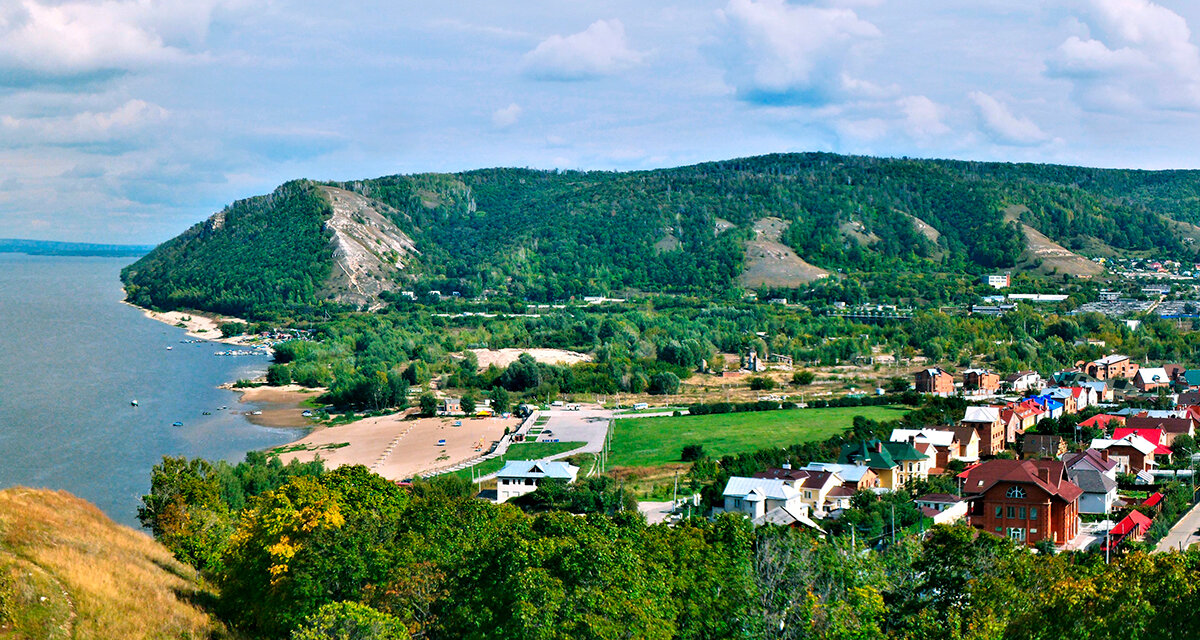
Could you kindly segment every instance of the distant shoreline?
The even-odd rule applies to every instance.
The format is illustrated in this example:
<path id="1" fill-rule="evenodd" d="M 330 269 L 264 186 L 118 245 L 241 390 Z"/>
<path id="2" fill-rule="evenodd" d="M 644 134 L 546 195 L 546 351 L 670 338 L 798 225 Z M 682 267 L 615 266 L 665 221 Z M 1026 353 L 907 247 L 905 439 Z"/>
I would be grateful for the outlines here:
<path id="1" fill-rule="evenodd" d="M 0 238 L 0 253 L 18 253 L 33 256 L 68 257 L 140 257 L 150 252 L 155 247 L 151 245 L 131 245 L 87 243 Z"/>
<path id="2" fill-rule="evenodd" d="M 251 339 L 247 336 L 222 337 L 220 329 L 220 324 L 228 322 L 247 323 L 239 318 L 194 311 L 175 311 L 157 312 L 135 304 L 123 299 L 121 302 L 142 312 L 144 316 L 150 319 L 179 328 L 183 328 L 188 336 L 208 341 L 237 346 L 246 346 L 251 344 Z"/>

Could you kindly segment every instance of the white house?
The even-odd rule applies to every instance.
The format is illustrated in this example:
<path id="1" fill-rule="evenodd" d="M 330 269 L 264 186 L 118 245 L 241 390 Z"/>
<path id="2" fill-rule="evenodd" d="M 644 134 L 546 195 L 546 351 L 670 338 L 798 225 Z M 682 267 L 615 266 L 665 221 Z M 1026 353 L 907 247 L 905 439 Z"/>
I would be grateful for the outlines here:
<path id="1" fill-rule="evenodd" d="M 1039 390 L 1045 386 L 1045 384 L 1040 374 L 1034 371 L 1023 371 L 1007 376 L 1004 381 L 1005 386 L 1014 392 L 1022 392 L 1030 390 Z"/>
<path id="2" fill-rule="evenodd" d="M 576 480 L 580 468 L 561 461 L 531 460 L 510 460 L 496 473 L 497 485 L 497 502 L 502 503 L 512 498 L 535 491 L 540 482 L 547 478 L 562 480 L 570 483 Z"/>
<path id="3" fill-rule="evenodd" d="M 949 524 L 963 519 L 967 516 L 968 508 L 968 503 L 960 497 L 948 494 L 927 494 L 914 499 L 916 506 L 922 510 L 923 514 L 933 519 L 936 524 Z"/>
<path id="4" fill-rule="evenodd" d="M 1011 283 L 1011 276 L 1008 274 L 990 274 L 982 276 L 982 283 L 997 289 L 1001 289 L 1009 287 Z"/>
<path id="5" fill-rule="evenodd" d="M 1078 510 L 1082 514 L 1106 514 L 1111 513 L 1114 503 L 1118 500 L 1117 483 L 1113 478 L 1100 471 L 1080 465 L 1067 471 L 1069 481 L 1080 487 L 1084 491 L 1079 500 Z"/>
<path id="6" fill-rule="evenodd" d="M 807 515 L 808 507 L 802 501 L 800 492 L 784 480 L 774 479 L 738 477 L 734 476 L 729 479 L 723 493 L 724 499 L 724 511 L 729 512 L 744 513 L 754 520 L 779 507 L 785 507 L 788 511 L 796 513 L 803 512 Z"/>

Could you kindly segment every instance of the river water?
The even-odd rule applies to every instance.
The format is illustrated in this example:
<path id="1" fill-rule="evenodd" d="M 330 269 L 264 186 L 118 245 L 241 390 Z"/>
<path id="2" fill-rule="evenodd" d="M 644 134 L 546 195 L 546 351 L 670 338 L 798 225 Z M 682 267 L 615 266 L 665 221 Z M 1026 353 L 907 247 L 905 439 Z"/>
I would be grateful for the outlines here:
<path id="1" fill-rule="evenodd" d="M 125 305 L 118 271 L 133 259 L 24 256 L 20 254 L 0 254 L 0 487 L 18 485 L 66 490 L 94 503 L 120 523 L 137 527 L 136 510 L 140 496 L 148 491 L 151 468 L 165 455 L 241 460 L 246 451 L 287 443 L 303 434 L 293 429 L 276 429 L 252 425 L 242 414 L 258 407 L 239 402 L 237 393 L 216 388 L 223 382 L 260 375 L 269 363 L 264 356 L 220 357 L 213 354 L 228 347 L 218 343 L 184 344 L 185 331 L 147 318 L 138 309 Z"/>

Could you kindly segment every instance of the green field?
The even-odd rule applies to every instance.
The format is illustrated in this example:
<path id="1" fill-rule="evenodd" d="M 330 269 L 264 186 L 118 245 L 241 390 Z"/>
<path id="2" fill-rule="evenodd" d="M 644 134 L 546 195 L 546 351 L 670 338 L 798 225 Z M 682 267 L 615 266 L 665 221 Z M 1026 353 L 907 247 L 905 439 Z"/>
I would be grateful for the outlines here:
<path id="1" fill-rule="evenodd" d="M 679 462 L 682 446 L 689 444 L 701 444 L 711 457 L 820 440 L 839 434 L 852 425 L 853 418 L 859 415 L 879 421 L 898 419 L 911 409 L 900 405 L 814 409 L 799 409 L 692 416 L 621 419 L 614 421 L 610 460 L 610 466 L 627 466 L 650 467 Z"/>
<path id="2" fill-rule="evenodd" d="M 507 459 L 518 460 L 531 460 L 543 458 L 572 450 L 586 445 L 586 442 L 560 442 L 554 443 L 527 442 L 512 444 L 504 456 L 487 460 L 477 465 L 454 472 L 454 475 L 468 479 L 472 477 L 472 468 L 475 476 L 486 475 L 499 470 Z"/>

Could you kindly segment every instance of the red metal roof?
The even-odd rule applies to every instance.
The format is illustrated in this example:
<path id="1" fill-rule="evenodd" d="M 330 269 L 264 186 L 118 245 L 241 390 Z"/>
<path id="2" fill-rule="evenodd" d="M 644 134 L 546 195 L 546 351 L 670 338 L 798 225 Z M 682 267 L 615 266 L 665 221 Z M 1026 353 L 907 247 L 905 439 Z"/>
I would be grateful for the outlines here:
<path id="1" fill-rule="evenodd" d="M 1144 534 L 1151 524 L 1151 519 L 1138 511 L 1132 511 L 1123 519 L 1109 532 L 1111 536 L 1123 536 L 1133 533 L 1138 536 Z"/>
<path id="2" fill-rule="evenodd" d="M 1142 504 L 1149 506 L 1157 506 L 1161 502 L 1163 498 L 1163 494 L 1156 492 L 1149 496 Z"/>
<path id="3" fill-rule="evenodd" d="M 1171 455 L 1172 451 L 1171 449 L 1161 444 L 1163 436 L 1163 430 L 1159 429 L 1120 427 L 1115 429 L 1112 438 L 1114 440 L 1119 440 L 1130 435 L 1138 435 L 1157 446 L 1154 452 L 1157 455 Z"/>

